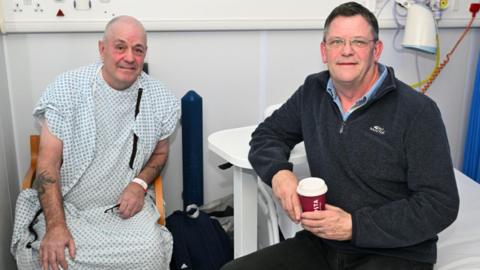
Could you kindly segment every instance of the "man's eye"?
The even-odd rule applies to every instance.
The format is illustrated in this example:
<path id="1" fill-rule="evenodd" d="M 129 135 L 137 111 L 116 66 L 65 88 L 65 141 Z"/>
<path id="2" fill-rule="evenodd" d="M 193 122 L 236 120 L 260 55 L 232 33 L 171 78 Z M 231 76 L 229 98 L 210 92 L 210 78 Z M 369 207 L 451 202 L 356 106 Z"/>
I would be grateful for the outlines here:
<path id="1" fill-rule="evenodd" d="M 120 51 L 124 51 L 126 47 L 124 46 L 119 46 L 121 45 L 115 47 L 116 50 L 122 52 Z"/>
<path id="2" fill-rule="evenodd" d="M 344 41 L 341 39 L 336 39 L 332 40 L 329 42 L 331 46 L 340 46 L 344 44 Z"/>
<path id="3" fill-rule="evenodd" d="M 144 54 L 144 50 L 142 49 L 135 49 L 135 53 L 139 55 L 143 55 Z"/>
<path id="4" fill-rule="evenodd" d="M 352 40 L 351 43 L 353 46 L 363 47 L 367 45 L 367 41 L 361 40 Z"/>

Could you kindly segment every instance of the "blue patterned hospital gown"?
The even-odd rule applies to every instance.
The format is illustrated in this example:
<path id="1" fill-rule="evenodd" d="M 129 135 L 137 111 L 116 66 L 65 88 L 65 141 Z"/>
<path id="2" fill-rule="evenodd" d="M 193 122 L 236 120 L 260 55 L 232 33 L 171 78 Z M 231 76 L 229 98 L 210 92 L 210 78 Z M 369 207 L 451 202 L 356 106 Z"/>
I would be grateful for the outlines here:
<path id="1" fill-rule="evenodd" d="M 115 204 L 124 188 L 141 170 L 149 158 L 158 141 L 167 137 L 174 131 L 179 117 L 179 102 L 162 84 L 143 73 L 134 85 L 124 91 L 117 91 L 109 87 L 103 79 L 100 72 L 101 62 L 61 74 L 46 90 L 34 111 L 34 115 L 39 118 L 45 118 L 51 132 L 63 141 L 63 162 L 61 170 L 61 183 L 67 225 L 74 239 L 76 247 L 76 255 L 75 260 L 68 259 L 69 269 L 167 269 L 172 251 L 172 238 L 170 232 L 163 226 L 156 223 L 159 214 L 150 196 L 146 195 L 143 209 L 132 218 L 122 219 L 114 212 L 103 212 Z M 38 259 L 40 240 L 34 241 L 31 248 L 26 248 L 26 244 L 34 239 L 27 227 L 36 211 L 40 208 L 36 191 L 31 188 L 20 193 L 17 203 L 11 250 L 16 258 L 19 269 L 41 269 Z M 133 170 L 128 166 L 133 144 L 133 132 L 139 137 L 137 150 Z M 45 220 L 42 213 L 33 227 L 41 240 L 45 233 Z M 139 88 L 143 89 L 139 115 L 134 119 L 135 105 Z"/>

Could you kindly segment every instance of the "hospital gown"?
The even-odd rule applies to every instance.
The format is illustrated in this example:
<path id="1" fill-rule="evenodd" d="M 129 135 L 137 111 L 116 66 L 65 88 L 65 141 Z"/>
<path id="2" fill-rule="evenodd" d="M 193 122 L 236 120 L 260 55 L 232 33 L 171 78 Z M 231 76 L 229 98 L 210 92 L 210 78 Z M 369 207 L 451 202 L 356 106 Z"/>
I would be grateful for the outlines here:
<path id="1" fill-rule="evenodd" d="M 158 140 L 166 138 L 173 132 L 179 116 L 179 102 L 159 83 L 143 73 L 137 82 L 128 89 L 118 92 L 107 85 L 99 72 L 101 64 L 95 64 L 62 75 L 50 86 L 42 97 L 34 113 L 37 117 L 46 118 L 50 131 L 64 142 L 63 162 L 61 172 L 61 183 L 67 225 L 74 239 L 76 247 L 76 260 L 68 259 L 69 269 L 168 269 L 172 248 L 172 238 L 170 232 L 163 226 L 156 223 L 159 214 L 150 195 L 146 195 L 143 209 L 130 219 L 123 219 L 114 211 L 104 211 L 115 204 L 124 188 L 140 171 L 148 160 Z M 45 233 L 45 220 L 43 214 L 39 215 L 34 226 L 39 238 L 31 243 L 31 249 L 25 246 L 34 239 L 27 227 L 39 207 L 36 190 L 28 189 L 20 194 L 17 204 L 15 225 L 12 243 L 12 252 L 16 258 L 19 269 L 41 269 L 38 259 L 38 252 L 41 240 Z M 129 167 L 134 131 L 139 137 L 133 170 Z M 140 105 L 140 113 L 134 118 L 135 105 L 139 88 L 144 89 Z"/>

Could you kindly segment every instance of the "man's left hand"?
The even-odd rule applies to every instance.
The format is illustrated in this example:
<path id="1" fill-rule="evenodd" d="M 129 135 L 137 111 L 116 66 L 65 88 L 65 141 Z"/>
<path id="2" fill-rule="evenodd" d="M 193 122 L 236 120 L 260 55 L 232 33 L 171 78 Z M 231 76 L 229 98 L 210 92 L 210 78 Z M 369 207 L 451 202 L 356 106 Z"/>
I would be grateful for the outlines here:
<path id="1" fill-rule="evenodd" d="M 119 207 L 119 213 L 121 218 L 127 219 L 133 216 L 143 209 L 144 202 L 145 192 L 142 186 L 136 183 L 130 182 L 123 191 L 118 201 Z"/>
<path id="2" fill-rule="evenodd" d="M 301 223 L 303 228 L 322 238 L 326 239 L 342 241 L 345 240 L 350 240 L 352 236 L 352 219 L 350 214 L 346 212 L 342 209 L 328 204 L 326 204 L 325 210 L 320 211 L 304 212 L 301 215 Z"/>

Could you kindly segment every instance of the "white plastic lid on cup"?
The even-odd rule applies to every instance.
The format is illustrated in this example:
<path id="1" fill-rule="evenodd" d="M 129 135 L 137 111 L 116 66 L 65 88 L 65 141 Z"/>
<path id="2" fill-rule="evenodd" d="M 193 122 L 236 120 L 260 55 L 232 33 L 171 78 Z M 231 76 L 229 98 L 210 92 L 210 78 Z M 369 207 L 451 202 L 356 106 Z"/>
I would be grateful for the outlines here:
<path id="1" fill-rule="evenodd" d="M 326 193 L 328 189 L 323 179 L 315 177 L 307 177 L 309 178 L 305 178 L 300 181 L 297 187 L 297 193 L 303 196 L 309 197 L 321 195 Z"/>

